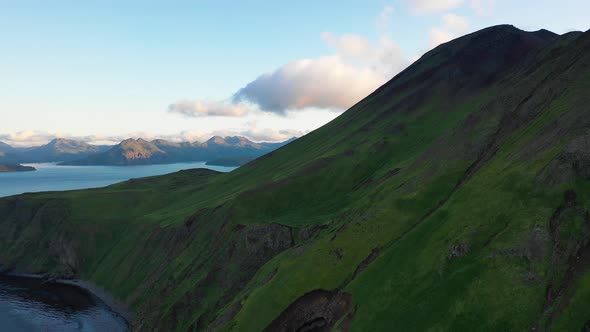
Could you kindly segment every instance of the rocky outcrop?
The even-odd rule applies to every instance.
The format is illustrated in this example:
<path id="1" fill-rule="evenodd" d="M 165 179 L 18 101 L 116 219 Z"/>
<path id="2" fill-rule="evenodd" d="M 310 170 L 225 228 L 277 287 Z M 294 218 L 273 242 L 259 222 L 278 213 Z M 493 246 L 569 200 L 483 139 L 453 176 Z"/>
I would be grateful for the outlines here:
<path id="1" fill-rule="evenodd" d="M 539 174 L 538 179 L 544 183 L 553 184 L 558 184 L 573 180 L 577 178 L 586 179 L 590 179 L 590 135 L 586 135 L 572 140 L 560 154 Z"/>
<path id="2" fill-rule="evenodd" d="M 180 255 L 184 249 L 179 249 L 193 241 L 193 236 L 199 233 L 206 232 L 210 233 L 207 256 L 207 260 L 201 263 L 197 270 L 206 275 L 193 285 L 191 290 L 182 295 L 170 309 L 170 314 L 166 320 L 158 316 L 152 316 L 152 312 L 140 313 L 143 319 L 136 323 L 134 330 L 141 331 L 149 331 L 155 328 L 168 329 L 175 329 L 182 320 L 188 317 L 194 321 L 188 329 L 193 330 L 203 330 L 212 326 L 220 326 L 232 319 L 239 310 L 239 305 L 234 305 L 220 315 L 216 315 L 222 308 L 231 303 L 264 264 L 283 251 L 294 246 L 295 242 L 292 229 L 287 226 L 276 224 L 246 225 L 231 225 L 231 209 L 224 222 L 212 229 L 207 230 L 207 214 L 201 211 L 189 219 L 191 225 L 188 230 L 177 230 L 171 241 L 175 244 L 171 250 Z M 169 279 L 161 290 L 165 293 L 170 292 L 189 276 L 180 275 L 177 279 Z M 203 302 L 212 288 L 221 290 L 208 306 Z M 158 301 L 158 296 L 153 299 Z"/>
<path id="3" fill-rule="evenodd" d="M 86 236 L 82 233 L 74 234 L 70 233 L 67 220 L 69 213 L 67 206 L 60 200 L 50 200 L 39 205 L 30 205 L 21 198 L 15 198 L 4 202 L 0 209 L 4 216 L 0 223 L 0 250 L 0 264 L 5 264 L 14 267 L 19 272 L 49 273 L 56 277 L 67 278 L 76 277 L 80 261 L 79 250 L 80 240 Z M 35 243 L 35 247 L 24 248 L 21 243 Z"/>
<path id="4" fill-rule="evenodd" d="M 294 302 L 269 325 L 265 329 L 266 332 L 318 332 L 331 331 L 334 326 L 348 313 L 352 310 L 353 306 L 351 295 L 347 293 L 338 291 L 315 290 L 304 295 Z"/>

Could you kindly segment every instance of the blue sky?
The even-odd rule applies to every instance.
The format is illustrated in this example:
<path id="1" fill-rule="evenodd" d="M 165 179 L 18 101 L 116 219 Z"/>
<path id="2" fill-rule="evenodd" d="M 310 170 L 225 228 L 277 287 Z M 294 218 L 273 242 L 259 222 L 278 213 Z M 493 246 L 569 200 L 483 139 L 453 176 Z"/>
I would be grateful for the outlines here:
<path id="1" fill-rule="evenodd" d="M 79 138 L 93 142 L 115 141 L 129 136 L 149 138 L 162 137 L 175 140 L 202 140 L 214 134 L 241 134 L 256 140 L 281 140 L 317 128 L 369 93 L 430 48 L 451 38 L 495 24 L 509 23 L 526 30 L 548 29 L 558 33 L 589 29 L 590 2 L 579 0 L 560 1 L 496 0 L 299 1 L 0 1 L 0 139 L 15 145 L 41 144 L 56 136 Z"/>

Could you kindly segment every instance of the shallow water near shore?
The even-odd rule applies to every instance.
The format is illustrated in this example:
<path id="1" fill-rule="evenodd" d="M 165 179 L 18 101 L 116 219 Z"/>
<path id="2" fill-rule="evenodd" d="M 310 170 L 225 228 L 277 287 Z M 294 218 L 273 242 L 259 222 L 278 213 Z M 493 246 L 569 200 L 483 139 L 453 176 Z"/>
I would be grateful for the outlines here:
<path id="1" fill-rule="evenodd" d="M 62 331 L 66 332 L 73 331 L 106 331 L 121 332 L 129 330 L 127 322 L 97 297 L 78 287 L 59 283 L 46 283 L 42 279 L 36 278 L 5 276 L 0 276 L 0 330 L 8 332 L 35 331 Z"/>
<path id="2" fill-rule="evenodd" d="M 55 191 L 92 188 L 102 187 L 134 178 L 167 174 L 185 169 L 206 168 L 227 173 L 237 167 L 211 166 L 203 162 L 189 162 L 181 163 L 154 165 L 128 166 L 58 166 L 54 163 L 30 164 L 25 165 L 34 167 L 38 170 L 31 172 L 18 172 L 0 173 L 0 197 L 14 195 L 28 192 Z"/>

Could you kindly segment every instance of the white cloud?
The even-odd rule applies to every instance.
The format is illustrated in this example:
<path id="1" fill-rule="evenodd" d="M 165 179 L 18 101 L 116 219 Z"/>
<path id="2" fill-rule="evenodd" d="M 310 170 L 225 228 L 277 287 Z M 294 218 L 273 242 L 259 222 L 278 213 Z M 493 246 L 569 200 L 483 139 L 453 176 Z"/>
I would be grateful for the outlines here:
<path id="1" fill-rule="evenodd" d="M 0 141 L 4 142 L 14 147 L 27 147 L 38 146 L 46 144 L 52 140 L 58 138 L 70 139 L 85 142 L 91 144 L 102 144 L 109 145 L 118 143 L 126 138 L 135 137 L 149 138 L 150 134 L 138 132 L 121 135 L 73 135 L 65 133 L 51 133 L 43 131 L 32 131 L 23 131 L 4 134 L 0 134 Z"/>
<path id="2" fill-rule="evenodd" d="M 480 16 L 489 16 L 493 13 L 495 6 L 496 0 L 472 0 L 471 2 L 471 6 L 474 11 Z"/>
<path id="3" fill-rule="evenodd" d="M 0 141 L 15 147 L 27 146 L 31 146 L 44 144 L 55 138 L 55 135 L 40 131 L 22 131 L 6 134 L 0 134 Z"/>
<path id="4" fill-rule="evenodd" d="M 445 28 L 454 33 L 463 33 L 469 30 L 470 24 L 468 20 L 464 17 L 453 14 L 445 14 L 442 18 Z"/>
<path id="5" fill-rule="evenodd" d="M 465 0 L 406 0 L 415 13 L 420 14 L 429 14 L 438 12 L 445 11 L 455 8 L 462 4 Z"/>
<path id="6" fill-rule="evenodd" d="M 258 126 L 257 122 L 253 121 L 247 123 L 244 127 L 206 132 L 186 130 L 171 134 L 158 134 L 142 132 L 134 132 L 116 135 L 87 135 L 83 136 L 60 133 L 51 133 L 40 131 L 24 131 L 5 134 L 0 134 L 0 141 L 15 147 L 29 147 L 45 145 L 52 140 L 58 138 L 62 138 L 75 140 L 97 145 L 114 145 L 128 138 L 141 138 L 150 141 L 156 139 L 162 139 L 174 142 L 203 142 L 214 136 L 245 136 L 251 140 L 259 142 L 264 141 L 275 142 L 284 141 L 293 137 L 301 137 L 310 131 L 308 130 L 283 129 L 269 128 L 262 128 Z"/>
<path id="7" fill-rule="evenodd" d="M 255 120 L 247 123 L 245 128 L 241 128 L 222 130 L 214 131 L 208 135 L 210 137 L 214 135 L 223 136 L 243 136 L 253 141 L 260 142 L 278 142 L 287 140 L 293 137 L 300 137 L 308 133 L 309 130 L 280 129 L 272 128 L 260 128 Z"/>
<path id="8" fill-rule="evenodd" d="M 345 34 L 338 36 L 336 36 L 329 32 L 325 32 L 321 34 L 321 38 L 330 46 L 334 48 L 337 53 L 344 57 L 355 59 L 362 59 L 370 57 L 374 51 L 374 48 L 368 40 L 357 34 Z"/>
<path id="9" fill-rule="evenodd" d="M 263 112 L 285 115 L 289 112 L 312 108 L 344 110 L 348 108 L 365 97 L 409 64 L 398 46 L 384 31 L 390 23 L 393 7 L 385 6 L 376 19 L 380 35 L 377 42 L 372 42 L 357 34 L 336 35 L 326 32 L 321 35 L 322 39 L 335 50 L 333 54 L 312 58 L 292 61 L 268 73 L 262 75 L 239 90 L 232 97 L 231 102 L 223 102 L 183 101 L 170 105 L 169 111 L 195 117 L 200 116 L 242 116 L 249 112 L 248 104 L 256 107 Z"/>
<path id="10" fill-rule="evenodd" d="M 284 115 L 288 111 L 299 110 L 313 107 L 327 109 L 346 109 L 372 92 L 385 81 L 385 77 L 368 67 L 359 68 L 347 61 L 340 54 L 312 59 L 297 60 L 287 64 L 270 73 L 261 76 L 238 91 L 234 96 L 235 101 L 248 101 L 258 105 L 262 111 L 271 112 Z"/>
<path id="11" fill-rule="evenodd" d="M 435 47 L 441 44 L 449 41 L 455 38 L 468 32 L 470 28 L 470 24 L 468 20 L 464 17 L 453 14 L 445 14 L 442 18 L 442 25 L 431 29 L 429 35 L 429 47 Z"/>
<path id="12" fill-rule="evenodd" d="M 221 101 L 211 101 L 189 100 L 184 100 L 172 104 L 168 106 L 168 111 L 172 113 L 176 113 L 191 117 L 219 116 L 230 117 L 238 117 L 247 115 L 250 110 L 247 105 L 237 103 L 233 103 Z"/>
<path id="13" fill-rule="evenodd" d="M 384 31 L 390 23 L 393 7 L 387 5 L 377 17 L 377 26 L 381 31 L 377 42 L 372 42 L 357 34 L 335 35 L 329 32 L 322 33 L 321 38 L 335 50 L 333 55 L 293 61 L 284 65 L 272 72 L 259 77 L 234 94 L 234 102 L 247 101 L 257 105 L 263 111 L 284 115 L 289 111 L 301 110 L 308 108 L 337 109 L 342 110 L 350 107 L 372 92 L 408 65 L 408 61 L 399 47 Z"/>
<path id="14" fill-rule="evenodd" d="M 393 6 L 388 5 L 384 7 L 380 13 L 377 18 L 377 28 L 382 31 L 389 27 L 389 26 L 391 22 L 391 17 L 395 10 Z"/>

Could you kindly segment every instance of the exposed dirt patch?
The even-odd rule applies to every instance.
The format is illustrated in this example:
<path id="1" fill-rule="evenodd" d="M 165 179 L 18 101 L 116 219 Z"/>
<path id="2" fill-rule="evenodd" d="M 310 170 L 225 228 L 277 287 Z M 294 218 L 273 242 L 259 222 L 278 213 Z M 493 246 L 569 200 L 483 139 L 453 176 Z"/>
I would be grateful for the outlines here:
<path id="1" fill-rule="evenodd" d="M 268 325 L 264 331 L 271 332 L 319 332 L 330 331 L 335 325 L 339 321 L 352 309 L 352 296 L 348 293 L 337 291 L 315 290 L 304 295 L 294 302 L 286 309 L 272 322 Z"/>
<path id="2" fill-rule="evenodd" d="M 550 234 L 545 230 L 539 227 L 531 229 L 524 239 L 520 240 L 520 244 L 519 247 L 502 250 L 501 253 L 503 256 L 524 258 L 529 262 L 542 260 L 549 254 L 548 245 L 550 241 Z"/>
<path id="3" fill-rule="evenodd" d="M 447 257 L 450 259 L 458 258 L 466 256 L 470 251 L 471 253 L 471 246 L 469 243 L 465 242 L 460 242 L 462 243 L 457 243 L 450 246 L 449 248 Z"/>
<path id="4" fill-rule="evenodd" d="M 307 227 L 305 227 L 300 230 L 299 229 L 298 236 L 300 241 L 304 242 L 312 238 L 317 234 L 323 230 L 327 229 L 328 228 L 328 224 L 321 224 L 323 225 L 318 225 Z"/>

